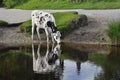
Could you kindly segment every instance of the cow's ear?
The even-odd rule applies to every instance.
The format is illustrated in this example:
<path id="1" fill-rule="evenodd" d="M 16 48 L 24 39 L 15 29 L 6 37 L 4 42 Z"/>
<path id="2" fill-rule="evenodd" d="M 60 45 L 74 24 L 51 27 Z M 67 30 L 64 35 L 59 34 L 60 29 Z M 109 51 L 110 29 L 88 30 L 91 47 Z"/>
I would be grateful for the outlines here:
<path id="1" fill-rule="evenodd" d="M 48 27 L 52 27 L 52 22 L 50 21 L 48 21 L 47 24 Z"/>

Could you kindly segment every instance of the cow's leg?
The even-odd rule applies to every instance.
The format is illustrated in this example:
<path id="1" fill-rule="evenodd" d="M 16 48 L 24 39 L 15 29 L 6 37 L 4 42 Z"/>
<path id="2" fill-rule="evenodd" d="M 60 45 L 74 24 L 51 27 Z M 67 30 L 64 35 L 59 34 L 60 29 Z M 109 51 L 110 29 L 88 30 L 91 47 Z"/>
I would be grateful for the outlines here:
<path id="1" fill-rule="evenodd" d="M 41 39 L 39 31 L 40 28 L 39 27 L 35 28 L 37 29 L 37 35 L 39 39 L 40 41 Z"/>
<path id="2" fill-rule="evenodd" d="M 37 51 L 37 55 L 40 59 L 40 45 L 42 44 L 39 43 Z"/>
<path id="3" fill-rule="evenodd" d="M 53 43 L 52 46 L 52 51 L 54 51 L 54 44 L 56 43 Z"/>
<path id="4" fill-rule="evenodd" d="M 31 35 L 33 41 L 34 32 L 35 28 L 35 25 L 33 21 L 32 22 L 32 37 Z"/>
<path id="5" fill-rule="evenodd" d="M 49 65 L 48 62 L 50 50 L 49 49 L 49 43 L 47 43 L 47 47 L 46 54 L 45 53 L 44 61 L 46 65 L 46 69 L 49 69 Z"/>
<path id="6" fill-rule="evenodd" d="M 49 37 L 48 30 L 49 29 L 45 28 L 46 38 L 47 36 L 47 41 L 49 44 Z"/>
<path id="7" fill-rule="evenodd" d="M 54 37 L 51 32 L 51 38 L 53 43 L 55 43 Z"/>
<path id="8" fill-rule="evenodd" d="M 32 42 L 32 55 L 34 59 L 35 57 L 35 53 L 34 48 L 34 44 Z"/>
<path id="9" fill-rule="evenodd" d="M 33 71 L 36 71 L 36 60 L 35 55 L 34 44 L 32 42 L 32 50 L 33 62 Z"/>
<path id="10" fill-rule="evenodd" d="M 49 43 L 47 43 L 47 47 L 45 56 L 47 59 L 50 52 L 49 47 Z"/>

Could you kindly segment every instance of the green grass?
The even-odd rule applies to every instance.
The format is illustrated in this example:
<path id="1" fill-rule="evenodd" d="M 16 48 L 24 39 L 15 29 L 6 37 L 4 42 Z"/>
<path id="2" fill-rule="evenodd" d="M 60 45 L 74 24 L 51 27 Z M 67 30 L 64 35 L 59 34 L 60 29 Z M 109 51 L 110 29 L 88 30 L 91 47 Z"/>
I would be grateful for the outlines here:
<path id="1" fill-rule="evenodd" d="M 8 23 L 2 20 L 0 20 L 0 26 L 7 26 L 8 24 Z"/>
<path id="2" fill-rule="evenodd" d="M 108 34 L 111 39 L 113 43 L 117 43 L 120 39 L 120 20 L 118 21 L 116 21 L 109 24 Z"/>
<path id="3" fill-rule="evenodd" d="M 72 30 L 76 28 L 72 27 L 69 26 L 71 22 L 72 21 L 78 18 L 81 18 L 79 17 L 83 15 L 73 14 L 76 12 L 63 12 L 61 13 L 55 13 L 53 14 L 55 18 L 58 30 L 61 31 L 62 35 L 63 34 L 69 33 L 67 32 Z M 23 31 L 27 32 L 31 32 L 31 29 L 32 25 L 31 24 L 31 20 L 25 22 L 19 26 L 21 31 L 22 31 L 25 32 Z"/>
<path id="4" fill-rule="evenodd" d="M 31 20 L 29 20 L 25 22 L 20 25 L 19 26 L 20 31 L 23 32 L 31 32 L 31 29 L 32 25 Z"/>
<path id="5" fill-rule="evenodd" d="M 72 21 L 79 18 L 81 15 L 75 14 L 73 13 L 75 12 L 67 12 L 59 13 L 60 12 L 52 14 L 54 15 L 56 21 L 57 27 L 61 32 L 61 33 L 66 34 L 67 32 L 72 30 L 73 29 L 75 28 L 73 27 L 74 28 L 70 27 L 71 20 Z"/>
<path id="6" fill-rule="evenodd" d="M 86 9 L 109 9 L 120 8 L 120 0 L 113 0 L 115 1 L 111 0 L 103 0 L 98 2 L 97 0 L 90 0 L 87 2 L 81 2 L 73 3 L 69 1 L 71 0 L 55 0 L 57 1 L 53 0 L 55 1 L 43 0 L 26 0 L 28 1 L 22 0 L 17 0 L 19 1 L 15 3 L 17 4 L 14 3 L 14 5 L 11 3 L 12 1 L 15 2 L 15 0 L 4 0 L 5 4 L 6 2 L 5 6 L 9 8 L 15 7 L 13 8 L 28 9 L 77 9 L 81 8 Z"/>
<path id="7" fill-rule="evenodd" d="M 15 6 L 20 5 L 28 1 L 29 0 L 3 0 L 3 4 L 8 8 L 14 7 Z"/>

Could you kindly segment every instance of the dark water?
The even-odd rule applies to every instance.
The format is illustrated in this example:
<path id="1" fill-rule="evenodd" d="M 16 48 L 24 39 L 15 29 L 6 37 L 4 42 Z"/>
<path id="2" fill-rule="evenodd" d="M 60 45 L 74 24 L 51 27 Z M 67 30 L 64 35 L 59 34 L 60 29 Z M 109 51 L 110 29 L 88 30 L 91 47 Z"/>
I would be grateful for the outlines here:
<path id="1" fill-rule="evenodd" d="M 0 80 L 120 80 L 120 48 L 118 47 L 110 46 L 90 45 L 81 45 L 62 43 L 64 44 L 58 45 L 54 44 L 56 45 L 38 44 L 34 44 L 26 46 L 16 46 L 6 47 L 0 46 Z"/>

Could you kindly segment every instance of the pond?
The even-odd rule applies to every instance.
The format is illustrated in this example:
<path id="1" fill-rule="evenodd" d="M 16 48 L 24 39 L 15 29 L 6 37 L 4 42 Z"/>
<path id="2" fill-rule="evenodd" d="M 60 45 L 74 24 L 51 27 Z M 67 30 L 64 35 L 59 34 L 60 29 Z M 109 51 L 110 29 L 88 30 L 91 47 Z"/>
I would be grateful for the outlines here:
<path id="1" fill-rule="evenodd" d="M 0 80 L 120 80 L 120 47 L 111 46 L 101 45 L 89 45 L 81 44 L 63 43 L 59 45 L 55 44 L 52 44 L 42 43 L 36 44 L 37 43 L 29 45 L 11 46 L 0 46 Z"/>

